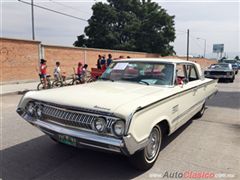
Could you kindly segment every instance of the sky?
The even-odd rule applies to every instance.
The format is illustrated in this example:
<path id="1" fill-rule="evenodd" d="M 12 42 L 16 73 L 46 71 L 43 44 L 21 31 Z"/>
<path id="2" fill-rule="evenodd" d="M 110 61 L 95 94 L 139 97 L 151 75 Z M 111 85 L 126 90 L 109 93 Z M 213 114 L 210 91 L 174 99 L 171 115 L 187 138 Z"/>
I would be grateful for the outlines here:
<path id="1" fill-rule="evenodd" d="M 186 32 L 188 28 L 190 32 L 190 54 L 196 56 L 202 56 L 204 52 L 204 43 L 206 39 L 206 55 L 209 57 L 217 57 L 217 55 L 212 53 L 212 48 L 213 44 L 224 44 L 224 51 L 228 57 L 233 57 L 240 54 L 240 0 L 191 0 L 162 0 L 160 1 L 154 0 L 171 15 L 175 15 L 176 40 L 173 43 L 174 49 L 178 55 L 186 55 Z M 76 39 L 76 37 L 84 32 L 84 28 L 89 24 L 85 21 L 68 17 L 41 9 L 34 7 L 35 23 L 35 32 L 36 40 L 42 41 L 45 44 L 51 44 L 67 46 L 71 46 Z M 1 37 L 5 37 L 23 39 L 32 39 L 31 26 L 31 6 L 20 2 L 16 0 L 0 0 L 1 26 Z M 69 1 L 63 0 L 34 0 L 35 4 L 72 15 L 86 20 L 90 18 L 92 13 L 91 7 L 95 3 L 100 1 L 74 0 Z M 27 2 L 31 0 L 23 0 Z"/>

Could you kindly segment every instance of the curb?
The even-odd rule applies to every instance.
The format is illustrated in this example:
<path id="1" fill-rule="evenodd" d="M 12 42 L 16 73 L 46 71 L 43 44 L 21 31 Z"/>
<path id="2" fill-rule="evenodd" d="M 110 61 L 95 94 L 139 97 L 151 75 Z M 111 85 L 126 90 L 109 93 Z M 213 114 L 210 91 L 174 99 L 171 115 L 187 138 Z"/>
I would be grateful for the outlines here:
<path id="1" fill-rule="evenodd" d="M 22 91 L 16 91 L 12 92 L 2 93 L 1 96 L 15 95 L 23 95 L 28 92 L 32 90 L 24 90 Z"/>

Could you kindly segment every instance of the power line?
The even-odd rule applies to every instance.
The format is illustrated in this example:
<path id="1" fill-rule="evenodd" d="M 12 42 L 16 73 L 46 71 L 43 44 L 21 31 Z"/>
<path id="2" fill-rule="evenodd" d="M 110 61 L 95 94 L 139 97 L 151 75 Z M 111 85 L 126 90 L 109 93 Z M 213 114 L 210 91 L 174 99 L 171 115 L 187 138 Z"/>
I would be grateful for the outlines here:
<path id="1" fill-rule="evenodd" d="M 68 14 L 58 11 L 51 9 L 41 6 L 34 4 L 33 4 L 33 6 L 38 7 L 38 8 L 53 12 L 59 14 L 69 17 L 83 21 L 87 22 L 87 20 L 79 17 Z M 32 5 L 31 3 L 25 1 L 19 0 L 17 1 L 30 5 Z"/>
<path id="2" fill-rule="evenodd" d="M 197 42 L 196 38 L 195 38 L 191 36 L 190 36 L 197 46 L 202 49 L 203 47 Z"/>
<path id="3" fill-rule="evenodd" d="M 81 10 L 81 11 L 78 9 L 71 6 L 69 6 L 54 0 L 48 0 L 51 2 L 62 6 L 65 7 L 69 8 L 77 12 L 82 12 L 86 14 L 89 14 L 86 12 Z"/>

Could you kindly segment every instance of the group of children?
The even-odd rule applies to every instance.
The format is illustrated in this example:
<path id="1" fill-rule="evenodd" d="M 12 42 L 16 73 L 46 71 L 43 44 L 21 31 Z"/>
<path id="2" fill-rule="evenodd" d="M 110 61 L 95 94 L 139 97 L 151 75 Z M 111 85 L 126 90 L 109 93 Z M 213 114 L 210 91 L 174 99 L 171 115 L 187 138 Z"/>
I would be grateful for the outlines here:
<path id="1" fill-rule="evenodd" d="M 113 61 L 112 56 L 111 54 L 108 54 L 108 59 L 105 59 L 105 55 L 98 55 L 97 66 L 97 68 L 102 70 L 106 70 L 107 68 L 112 62 Z M 46 62 L 48 62 L 44 59 L 41 59 L 40 64 L 40 78 L 43 79 L 44 85 L 44 87 L 47 87 L 47 67 Z M 88 65 L 86 64 L 83 65 L 80 61 L 78 64 L 77 71 L 75 72 L 77 76 L 79 81 L 82 81 L 86 73 L 86 71 L 88 67 Z M 64 77 L 67 77 L 61 72 L 60 63 L 61 62 L 56 62 L 56 65 L 54 69 L 53 73 L 55 80 L 63 80 Z M 122 59 L 125 57 L 121 56 L 118 58 L 115 59 Z M 129 56 L 126 58 L 130 58 Z"/>
<path id="2" fill-rule="evenodd" d="M 112 62 L 114 60 L 124 59 L 124 55 L 123 57 L 122 55 L 117 58 L 115 58 L 113 59 L 111 54 L 108 54 L 108 59 L 105 58 L 105 55 L 98 55 L 97 63 L 96 66 L 97 64 L 97 69 L 103 70 L 107 70 L 106 69 Z M 128 56 L 127 56 L 128 59 L 132 57 Z"/>
<path id="3" fill-rule="evenodd" d="M 39 74 L 41 79 L 43 79 L 45 89 L 47 86 L 47 67 L 46 62 L 48 62 L 44 59 L 41 59 L 40 64 L 40 74 Z M 83 65 L 80 61 L 78 64 L 77 71 L 75 72 L 77 76 L 79 81 L 83 80 L 84 77 L 86 73 L 88 66 L 89 65 L 85 64 Z M 64 72 L 62 74 L 60 66 L 60 62 L 56 62 L 56 64 L 53 72 L 54 78 L 55 80 L 59 80 L 59 81 L 63 79 L 65 77 Z"/>
<path id="4" fill-rule="evenodd" d="M 106 70 L 107 67 L 111 64 L 112 60 L 112 55 L 110 54 L 108 54 L 108 58 L 106 61 L 105 56 L 106 55 L 100 56 L 102 55 L 98 55 L 97 64 L 97 68 L 102 70 Z"/>

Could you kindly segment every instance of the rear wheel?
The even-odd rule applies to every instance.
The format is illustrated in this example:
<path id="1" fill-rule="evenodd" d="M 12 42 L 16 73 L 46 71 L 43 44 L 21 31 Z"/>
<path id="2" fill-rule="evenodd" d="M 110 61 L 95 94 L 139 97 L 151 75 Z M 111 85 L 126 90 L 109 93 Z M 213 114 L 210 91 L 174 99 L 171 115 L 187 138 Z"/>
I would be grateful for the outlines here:
<path id="1" fill-rule="evenodd" d="M 143 149 L 139 151 L 138 151 L 133 155 L 130 157 L 130 161 L 133 166 L 137 169 L 142 170 L 147 170 L 151 168 L 154 164 L 159 154 L 161 146 L 162 140 L 162 131 L 161 129 L 157 124 L 152 130 L 149 137 L 149 141 L 147 146 Z"/>

